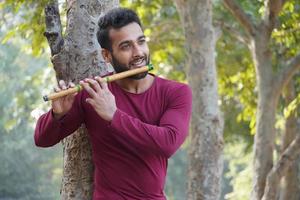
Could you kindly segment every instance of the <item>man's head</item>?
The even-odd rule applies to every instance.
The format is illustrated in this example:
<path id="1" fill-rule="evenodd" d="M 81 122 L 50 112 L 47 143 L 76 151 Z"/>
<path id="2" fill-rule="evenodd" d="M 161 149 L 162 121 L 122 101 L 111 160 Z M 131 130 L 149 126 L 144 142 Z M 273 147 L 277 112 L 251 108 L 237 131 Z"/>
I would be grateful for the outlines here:
<path id="1" fill-rule="evenodd" d="M 97 33 L 97 37 L 98 41 L 102 48 L 102 54 L 105 60 L 111 63 L 117 73 L 131 69 L 140 67 L 149 64 L 149 51 L 144 34 L 142 28 L 140 20 L 135 12 L 129 9 L 123 8 L 115 8 L 99 19 L 99 29 Z M 140 74 L 131 78 L 138 79 L 145 77 L 147 73 L 143 74 Z"/>

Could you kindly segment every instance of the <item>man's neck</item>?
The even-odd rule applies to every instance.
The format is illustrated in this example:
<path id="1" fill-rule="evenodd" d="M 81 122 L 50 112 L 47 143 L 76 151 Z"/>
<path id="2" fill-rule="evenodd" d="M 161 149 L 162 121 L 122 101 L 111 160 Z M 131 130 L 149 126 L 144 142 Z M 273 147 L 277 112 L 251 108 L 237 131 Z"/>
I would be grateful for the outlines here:
<path id="1" fill-rule="evenodd" d="M 128 78 L 123 79 L 119 80 L 116 81 L 116 82 L 119 86 L 120 87 L 124 90 L 131 93 L 138 94 L 145 92 L 146 90 L 150 88 L 154 80 L 154 76 L 147 74 L 146 77 L 138 80 L 136 80 Z"/>

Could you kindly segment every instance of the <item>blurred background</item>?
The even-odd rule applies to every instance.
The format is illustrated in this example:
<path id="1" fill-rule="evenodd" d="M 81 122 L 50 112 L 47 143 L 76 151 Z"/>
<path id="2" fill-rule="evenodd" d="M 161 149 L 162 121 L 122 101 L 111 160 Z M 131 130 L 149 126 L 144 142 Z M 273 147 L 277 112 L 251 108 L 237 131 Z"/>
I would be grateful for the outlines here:
<path id="1" fill-rule="evenodd" d="M 11 200 L 15 199 L 30 200 L 36 200 L 59 199 L 62 173 L 62 149 L 61 144 L 45 149 L 35 147 L 33 140 L 33 133 L 37 117 L 42 113 L 49 109 L 50 104 L 43 102 L 42 96 L 50 92 L 56 83 L 55 74 L 50 61 L 50 51 L 43 33 L 45 29 L 43 9 L 47 1 L 25 1 L 1 0 L 0 8 L 0 117 L 0 200 Z M 232 30 L 240 30 L 240 25 L 219 0 L 213 0 L 213 22 L 222 32 L 216 46 L 216 59 L 220 99 L 219 103 L 224 119 L 224 164 L 221 199 L 243 200 L 248 199 L 251 191 L 253 170 L 253 144 L 255 131 L 257 96 L 256 76 L 252 57 L 246 45 L 239 41 Z M 135 9 L 141 17 L 149 43 L 152 61 L 155 67 L 155 74 L 183 82 L 188 82 L 185 73 L 185 57 L 184 34 L 175 5 L 172 1 L 164 0 L 121 0 L 120 5 Z M 271 49 L 273 52 L 286 58 L 292 58 L 300 49 L 300 3 L 296 0 L 287 2 L 279 16 L 280 26 L 272 32 L 273 45 Z M 169 200 L 185 200 L 187 174 L 187 149 L 189 145 L 188 139 L 183 146 L 169 162 L 167 182 L 165 190 Z M 295 95 L 293 104 L 287 104 L 282 96 L 276 114 L 276 145 L 279 149 L 280 139 L 284 132 L 287 115 L 294 115 L 298 120 L 300 80 L 299 73 L 292 79 L 292 85 Z M 260 17 L 265 5 L 259 0 L 252 1 L 240 0 L 239 2 L 247 14 L 254 20 Z M 65 3 L 61 0 L 60 7 L 65 11 Z M 276 160 L 280 151 L 274 152 Z M 61 20 L 66 17 L 62 13 Z"/>

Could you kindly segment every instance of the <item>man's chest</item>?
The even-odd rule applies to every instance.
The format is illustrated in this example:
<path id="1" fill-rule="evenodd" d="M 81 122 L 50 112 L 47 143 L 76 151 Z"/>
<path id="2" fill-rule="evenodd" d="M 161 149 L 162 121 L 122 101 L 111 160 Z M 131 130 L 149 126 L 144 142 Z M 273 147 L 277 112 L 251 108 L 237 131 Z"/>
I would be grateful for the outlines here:
<path id="1" fill-rule="evenodd" d="M 142 95 L 133 96 L 135 95 L 117 95 L 115 96 L 117 108 L 121 110 L 129 115 L 142 121 L 149 124 L 158 125 L 161 117 L 163 114 L 165 110 L 166 105 L 165 107 L 164 99 L 156 96 L 146 95 L 142 96 Z"/>

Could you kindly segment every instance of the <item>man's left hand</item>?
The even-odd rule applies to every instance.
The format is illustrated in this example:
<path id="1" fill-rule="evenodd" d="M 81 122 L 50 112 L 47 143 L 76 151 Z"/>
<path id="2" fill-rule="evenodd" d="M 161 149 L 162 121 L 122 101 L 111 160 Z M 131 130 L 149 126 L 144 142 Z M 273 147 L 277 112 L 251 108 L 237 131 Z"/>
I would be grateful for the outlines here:
<path id="1" fill-rule="evenodd" d="M 87 91 L 91 98 L 87 98 L 86 101 L 88 103 L 92 106 L 100 117 L 107 121 L 111 121 L 113 117 L 113 116 L 117 109 L 114 95 L 112 94 L 108 88 L 107 83 L 103 81 L 104 80 L 100 77 L 95 77 L 95 79 L 87 78 L 83 81 L 80 81 L 80 85 Z"/>

